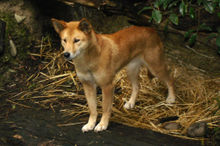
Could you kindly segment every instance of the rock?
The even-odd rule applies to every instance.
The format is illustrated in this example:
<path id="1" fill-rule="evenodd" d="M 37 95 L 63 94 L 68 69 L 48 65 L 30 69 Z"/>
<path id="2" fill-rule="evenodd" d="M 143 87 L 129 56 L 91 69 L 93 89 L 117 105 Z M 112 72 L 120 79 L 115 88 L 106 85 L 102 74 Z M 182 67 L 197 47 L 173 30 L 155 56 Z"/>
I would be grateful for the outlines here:
<path id="1" fill-rule="evenodd" d="M 203 122 L 199 122 L 192 124 L 187 130 L 187 135 L 191 137 L 202 137 L 206 136 L 207 132 L 207 123 Z"/>
<path id="2" fill-rule="evenodd" d="M 14 16 L 17 22 L 17 23 L 21 23 L 26 17 L 27 16 L 22 16 L 15 13 Z"/>
<path id="3" fill-rule="evenodd" d="M 9 40 L 9 41 L 11 49 L 10 48 L 10 52 L 13 57 L 17 55 L 17 50 L 15 45 L 12 39 Z"/>
<path id="4" fill-rule="evenodd" d="M 170 123 L 165 123 L 163 126 L 164 129 L 169 130 L 177 130 L 181 128 L 181 125 L 178 123 L 172 122 L 168 122 Z"/>

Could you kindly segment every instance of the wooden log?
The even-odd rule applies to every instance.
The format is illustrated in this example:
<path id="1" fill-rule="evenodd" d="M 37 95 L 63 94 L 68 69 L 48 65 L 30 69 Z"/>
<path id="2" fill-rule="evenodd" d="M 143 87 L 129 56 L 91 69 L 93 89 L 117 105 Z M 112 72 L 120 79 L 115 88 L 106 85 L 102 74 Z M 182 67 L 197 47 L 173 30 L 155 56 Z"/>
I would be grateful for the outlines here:
<path id="1" fill-rule="evenodd" d="M 73 6 L 76 4 L 74 3 L 80 4 L 84 6 L 92 7 L 104 12 L 105 14 L 110 15 L 123 15 L 128 17 L 129 18 L 130 18 L 129 22 L 136 25 L 142 25 L 146 26 L 153 25 L 148 22 L 148 21 L 150 18 L 151 17 L 145 14 L 142 14 L 140 15 L 136 13 L 147 3 L 146 1 L 138 0 L 58 0 L 68 5 Z M 140 6 L 141 4 L 141 8 Z"/>

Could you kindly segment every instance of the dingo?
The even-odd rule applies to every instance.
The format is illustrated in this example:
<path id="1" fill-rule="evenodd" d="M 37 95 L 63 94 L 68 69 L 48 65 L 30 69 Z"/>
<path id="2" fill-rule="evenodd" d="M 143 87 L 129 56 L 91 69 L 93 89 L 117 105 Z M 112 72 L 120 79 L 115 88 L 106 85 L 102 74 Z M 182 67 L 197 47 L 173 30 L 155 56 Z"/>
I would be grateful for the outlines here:
<path id="1" fill-rule="evenodd" d="M 82 127 L 82 131 L 86 132 L 94 129 L 95 132 L 106 130 L 108 126 L 112 108 L 113 96 L 113 80 L 117 72 L 122 68 L 126 66 L 128 77 L 131 81 L 132 87 L 132 93 L 129 101 L 125 103 L 124 108 L 129 109 L 134 107 L 136 98 L 138 95 L 139 86 L 137 82 L 139 70 L 141 65 L 145 65 L 148 69 L 150 73 L 165 82 L 168 87 L 168 96 L 166 100 L 167 103 L 175 103 L 175 99 L 173 80 L 170 76 L 164 58 L 162 42 L 153 28 L 132 26 L 112 34 L 96 34 L 89 21 L 84 18 L 79 21 L 66 22 L 61 20 L 52 19 L 52 23 L 56 31 L 59 35 L 61 39 L 61 43 L 64 49 L 64 57 L 69 60 L 74 60 L 74 62 L 77 74 L 83 86 L 88 104 L 90 113 L 88 123 Z M 99 123 L 95 128 L 97 116 L 96 90 L 96 86 L 100 86 L 102 90 L 102 102 L 103 114 Z"/>

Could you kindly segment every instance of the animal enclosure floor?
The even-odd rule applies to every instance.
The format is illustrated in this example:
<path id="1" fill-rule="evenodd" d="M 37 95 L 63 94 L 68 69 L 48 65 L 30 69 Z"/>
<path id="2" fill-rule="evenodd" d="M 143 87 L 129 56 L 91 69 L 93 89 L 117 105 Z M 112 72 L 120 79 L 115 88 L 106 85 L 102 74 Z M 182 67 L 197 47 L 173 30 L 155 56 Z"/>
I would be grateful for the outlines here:
<path id="1" fill-rule="evenodd" d="M 75 145 L 79 146 L 84 145 L 115 145 L 113 146 L 122 145 L 130 146 L 139 145 L 153 146 L 158 145 L 165 145 L 169 146 L 176 145 L 180 146 L 193 145 L 193 146 L 200 145 L 200 141 L 187 140 L 159 133 L 144 129 L 134 128 L 111 122 L 108 130 L 103 132 L 97 133 L 93 132 L 83 133 L 81 132 L 81 128 L 87 118 L 83 117 L 78 119 L 74 119 L 69 126 L 62 124 L 67 120 L 60 115 L 62 114 L 52 112 L 51 110 L 35 109 L 20 108 L 15 111 L 10 113 L 7 118 L 1 117 L 0 126 L 0 145 L 19 145 L 23 146 L 28 145 L 38 145 L 42 146 L 51 145 L 49 146 L 58 145 L 67 146 L 71 145 Z"/>
<path id="2" fill-rule="evenodd" d="M 130 145 L 165 145 L 169 146 L 176 145 L 180 146 L 191 145 L 202 145 L 201 141 L 195 141 L 178 138 L 152 131 L 153 130 L 142 129 L 125 126 L 111 121 L 108 130 L 100 133 L 88 132 L 90 133 L 82 133 L 81 128 L 88 118 L 88 114 L 83 116 L 79 115 L 77 118 L 73 118 L 69 115 L 65 117 L 63 113 L 60 113 L 61 110 L 74 109 L 68 104 L 73 103 L 67 98 L 61 98 L 56 95 L 57 100 L 50 98 L 43 100 L 46 104 L 40 104 L 40 100 L 33 98 L 37 96 L 44 97 L 47 90 L 41 93 L 46 84 L 39 90 L 35 90 L 38 86 L 36 81 L 28 85 L 25 81 L 33 75 L 35 75 L 37 70 L 42 67 L 41 59 L 35 60 L 37 59 L 31 57 L 26 61 L 11 68 L 17 71 L 11 75 L 11 80 L 8 81 L 4 88 L 0 89 L 0 145 L 19 145 L 23 146 L 30 145 L 37 145 L 41 146 L 52 145 L 59 145 L 63 146 L 74 145 L 115 145 L 113 146 Z M 179 56 L 185 53 L 183 56 L 187 56 L 185 52 L 176 50 L 167 52 L 169 58 L 172 58 L 172 62 L 176 60 L 181 61 L 181 59 L 175 57 Z M 218 56 L 210 61 L 216 60 L 216 67 L 210 68 L 213 70 L 207 70 L 207 74 L 214 74 L 219 74 L 219 65 L 217 65 L 220 56 Z M 24 94 L 32 92 L 34 90 L 34 94 L 27 98 L 24 98 Z M 84 98 L 80 96 L 82 104 L 87 107 Z M 66 87 L 65 85 L 65 91 L 73 91 L 72 87 Z M 199 65 L 192 61 L 192 65 L 197 67 Z M 123 116 L 118 116 L 117 123 L 122 117 Z M 186 65 L 191 63 L 184 61 Z M 45 109 L 45 105 L 47 105 L 48 110 Z M 216 85 L 213 84 L 209 88 Z M 135 116 L 138 114 L 133 112 Z M 87 109 L 84 109 L 87 114 Z M 205 67 L 209 69 L 209 66 Z M 66 90 L 66 89 L 70 88 L 70 90 Z M 201 58 L 197 60 L 202 60 Z M 63 91 L 62 95 L 64 95 Z"/>
<path id="3" fill-rule="evenodd" d="M 180 105 L 180 112 L 173 107 L 168 109 L 164 106 L 156 106 L 165 99 L 158 98 L 160 94 L 165 95 L 167 90 L 157 81 L 149 83 L 149 88 L 145 88 L 148 92 L 143 92 L 142 97 L 146 96 L 149 98 L 138 98 L 137 106 L 142 107 L 151 107 L 146 110 L 141 110 L 137 109 L 126 112 L 119 106 L 114 106 L 124 116 L 115 116 L 119 113 L 113 112 L 108 130 L 100 133 L 91 132 L 85 133 L 80 132 L 88 117 L 86 100 L 81 92 L 75 99 L 67 93 L 72 93 L 75 88 L 74 84 L 70 78 L 63 73 L 68 74 L 68 70 L 72 71 L 74 67 L 68 68 L 62 63 L 62 59 L 57 57 L 56 50 L 58 51 L 60 42 L 46 37 L 32 44 L 27 52 L 31 52 L 25 60 L 17 58 L 12 64 L 2 63 L 1 70 L 5 73 L 3 77 L 4 81 L 0 87 L 0 145 L 27 146 L 55 146 L 59 145 L 63 146 L 100 145 L 120 146 L 165 145 L 169 146 L 202 145 L 215 145 L 205 143 L 212 138 L 204 138 L 204 141 L 194 141 L 175 137 L 152 131 L 151 128 L 155 130 L 155 126 L 150 125 L 147 129 L 133 128 L 138 125 L 135 123 L 140 116 L 138 114 L 144 115 L 140 123 L 151 121 L 152 123 L 161 117 L 161 111 L 167 116 L 180 115 L 180 123 L 183 127 L 182 129 L 186 128 L 190 121 L 198 121 L 202 116 L 202 120 L 209 119 L 210 128 L 214 120 L 210 118 L 214 114 L 209 108 L 214 106 L 206 99 L 216 95 L 220 96 L 220 91 L 216 89 L 220 84 L 220 63 L 219 65 L 220 58 L 215 49 L 211 49 L 210 45 L 211 44 L 199 39 L 201 43 L 197 43 L 193 48 L 187 47 L 183 40 L 183 36 L 174 34 L 168 34 L 163 40 L 167 57 L 174 67 L 173 72 L 177 74 L 176 79 L 181 84 L 177 84 L 179 95 L 177 99 L 180 104 L 188 103 L 184 105 Z M 113 32 L 123 27 L 127 23 L 125 17 L 111 18 L 104 18 L 97 15 L 93 21 L 99 32 Z M 124 105 L 121 102 L 125 95 L 130 95 L 128 90 L 121 90 L 122 94 L 118 94 L 118 100 L 115 100 L 115 105 L 119 104 Z M 129 122 L 132 127 L 118 124 L 121 120 L 124 125 L 127 119 L 134 120 L 134 122 Z M 198 72 L 201 72 L 210 77 L 203 79 L 201 75 L 201 83 Z M 22 39 L 19 35 L 15 37 L 19 43 L 15 44 L 23 44 Z M 41 10 L 47 10 L 51 15 L 53 11 L 61 12 L 54 8 Z M 0 4 L 5 9 L 12 9 L 12 5 L 5 6 Z M 199 105 L 206 106 L 206 109 L 198 110 Z M 70 112 L 76 112 L 78 115 L 75 119 L 73 114 L 72 116 Z M 79 101 L 81 109 L 75 106 Z M 58 89 L 53 83 L 61 85 Z M 186 96 L 196 100 L 187 100 Z M 189 74 L 191 78 L 184 78 L 185 76 Z M 12 32 L 17 32 L 14 26 Z M 57 64 L 62 67 L 62 69 L 57 68 Z M 128 115 L 133 115 L 133 119 L 128 117 Z M 82 112 L 83 108 L 83 115 L 79 115 L 78 113 Z M 208 112 L 201 113 L 208 108 Z M 69 16 L 65 10 L 64 15 Z M 168 133 L 178 135 L 181 131 L 178 133 Z M 43 90 L 51 86 L 51 89 Z M 60 112 L 66 110 L 65 114 Z M 129 88 L 125 83 L 124 87 Z M 196 86 L 195 90 L 191 89 Z M 32 55 L 37 53 L 37 56 Z M 40 75 L 38 80 L 37 75 Z M 204 102 L 197 102 L 199 100 Z M 30 23 L 31 25 L 36 23 Z M 104 19 L 101 21 L 97 20 Z"/>

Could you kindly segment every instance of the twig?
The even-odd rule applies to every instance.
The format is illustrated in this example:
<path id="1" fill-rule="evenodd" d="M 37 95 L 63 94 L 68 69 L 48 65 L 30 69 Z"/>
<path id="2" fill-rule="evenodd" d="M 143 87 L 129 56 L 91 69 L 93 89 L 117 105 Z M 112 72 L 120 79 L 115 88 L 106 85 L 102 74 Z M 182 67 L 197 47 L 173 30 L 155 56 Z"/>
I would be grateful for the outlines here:
<path id="1" fill-rule="evenodd" d="M 213 57 L 211 57 L 198 52 L 189 46 L 187 44 L 186 47 L 187 48 L 191 50 L 195 53 L 201 56 L 211 59 L 215 58 Z"/>
<path id="2" fill-rule="evenodd" d="M 32 108 L 32 107 L 22 104 L 15 102 L 11 100 L 7 99 L 6 101 L 20 106 L 27 108 Z"/>
<path id="3" fill-rule="evenodd" d="M 61 124 L 57 124 L 58 127 L 63 127 L 72 126 L 84 124 L 87 122 L 75 122 L 77 123 L 73 123 Z"/>

